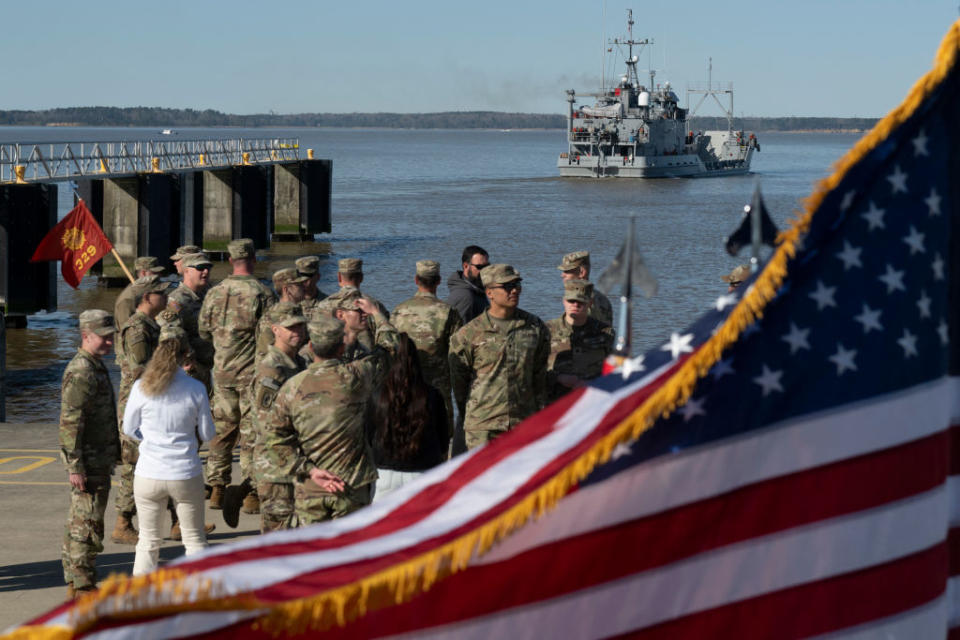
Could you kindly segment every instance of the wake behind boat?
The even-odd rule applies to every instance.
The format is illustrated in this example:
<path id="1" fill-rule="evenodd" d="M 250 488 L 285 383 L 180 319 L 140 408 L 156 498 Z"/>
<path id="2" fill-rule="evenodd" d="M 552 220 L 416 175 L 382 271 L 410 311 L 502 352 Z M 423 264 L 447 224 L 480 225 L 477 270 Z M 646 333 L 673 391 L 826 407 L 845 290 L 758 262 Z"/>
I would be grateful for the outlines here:
<path id="1" fill-rule="evenodd" d="M 703 94 L 700 104 L 709 96 L 729 93 L 730 107 L 727 111 L 728 131 L 689 131 L 688 110 L 680 107 L 678 97 L 669 83 L 655 84 L 655 70 L 649 70 L 649 86 L 640 84 L 637 72 L 638 57 L 633 51 L 652 43 L 649 39 L 634 40 L 632 10 L 628 10 L 628 38 L 612 40 L 613 45 L 628 47 L 625 59 L 627 70 L 615 88 L 588 95 L 598 99 L 593 106 L 575 106 L 576 92 L 568 89 L 568 150 L 559 155 L 558 166 L 561 176 L 586 177 L 620 177 L 641 178 L 719 176 L 749 173 L 753 150 L 760 151 L 756 134 L 733 130 L 733 87 L 714 89 L 712 77 L 705 89 L 688 91 Z"/>

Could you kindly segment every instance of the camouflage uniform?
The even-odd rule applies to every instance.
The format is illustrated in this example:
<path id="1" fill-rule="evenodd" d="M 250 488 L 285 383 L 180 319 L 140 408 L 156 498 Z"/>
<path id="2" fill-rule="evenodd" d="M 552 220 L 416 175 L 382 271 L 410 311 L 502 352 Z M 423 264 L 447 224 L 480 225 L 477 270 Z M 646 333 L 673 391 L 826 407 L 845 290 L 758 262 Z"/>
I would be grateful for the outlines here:
<path id="1" fill-rule="evenodd" d="M 139 278 L 125 287 L 118 296 L 115 302 L 114 318 L 118 332 L 136 311 L 136 300 L 144 288 L 149 285 L 155 283 L 159 280 L 159 276 L 154 274 Z M 118 343 L 115 348 L 117 357 L 122 356 L 122 348 Z"/>
<path id="2" fill-rule="evenodd" d="M 300 303 L 302 311 L 308 322 L 315 320 L 318 314 L 322 313 L 324 310 L 321 304 L 327 297 L 326 295 L 318 290 L 318 295 L 314 298 L 305 298 Z"/>
<path id="3" fill-rule="evenodd" d="M 95 555 L 103 551 L 104 515 L 108 499 L 112 471 L 120 455 L 115 398 L 106 368 L 101 360 L 80 349 L 68 365 L 63 376 L 59 437 L 61 457 L 68 473 L 77 473 L 86 475 L 86 489 L 81 491 L 71 486 L 71 497 L 62 550 L 62 560 L 65 582 L 77 589 L 93 587 L 96 583 Z"/>
<path id="4" fill-rule="evenodd" d="M 583 380 L 589 380 L 600 376 L 602 372 L 603 362 L 612 350 L 614 339 L 614 333 L 611 327 L 589 316 L 583 326 L 574 326 L 566 322 L 565 315 L 547 322 L 547 327 L 550 333 L 550 355 L 548 361 L 548 371 L 549 401 L 554 401 L 572 390 L 556 381 L 559 374 L 572 374 Z"/>
<path id="5" fill-rule="evenodd" d="M 253 475 L 260 500 L 262 532 L 285 528 L 294 512 L 293 478 L 283 476 L 270 465 L 264 449 L 264 428 L 278 393 L 285 382 L 296 374 L 307 368 L 307 362 L 298 354 L 292 359 L 272 344 L 257 366 L 253 382 L 253 413 L 255 441 L 253 455 Z"/>
<path id="6" fill-rule="evenodd" d="M 392 323 L 399 332 L 405 332 L 416 344 L 419 362 L 427 383 L 437 389 L 443 396 L 448 418 L 449 434 L 453 435 L 453 414 L 451 396 L 450 369 L 448 357 L 450 338 L 462 327 L 462 320 L 459 313 L 449 305 L 439 300 L 435 294 L 418 291 L 415 296 L 399 304 L 392 313 Z"/>
<path id="7" fill-rule="evenodd" d="M 257 322 L 261 316 L 276 300 L 273 292 L 255 277 L 231 275 L 209 290 L 203 302 L 198 321 L 199 337 L 211 342 L 215 348 L 213 373 L 214 391 L 212 411 L 218 435 L 209 443 L 207 482 L 213 486 L 222 486 L 230 484 L 232 472 L 232 451 L 240 438 L 240 465 L 244 478 L 249 477 L 249 465 L 252 452 L 249 430 L 250 384 L 253 377 Z"/>
<path id="8" fill-rule="evenodd" d="M 361 294 L 359 288 L 351 285 L 344 285 L 336 292 L 328 296 L 314 306 L 312 321 L 319 314 L 324 314 L 332 316 L 340 303 L 341 299 L 362 296 L 370 300 L 386 318 L 390 319 L 390 313 L 382 303 L 367 294 Z M 368 350 L 372 350 L 374 344 L 373 333 L 375 329 L 372 317 L 368 317 L 368 323 L 369 331 L 361 332 L 357 338 L 358 342 Z"/>
<path id="9" fill-rule="evenodd" d="M 176 312 L 179 317 L 181 325 L 187 335 L 192 352 L 193 366 L 189 372 L 192 377 L 204 383 L 209 392 L 211 388 L 211 370 L 213 366 L 214 350 L 212 343 L 200 337 L 198 323 L 199 316 L 206 290 L 202 290 L 199 294 L 182 283 L 168 295 L 168 309 Z"/>
<path id="10" fill-rule="evenodd" d="M 271 327 L 272 323 L 265 314 L 260 319 L 257 326 L 257 338 L 255 360 L 255 367 L 266 354 L 269 348 L 274 343 L 274 337 Z M 296 270 L 291 268 L 287 268 L 279 270 L 273 274 L 273 283 L 274 289 L 279 298 L 282 294 L 282 287 L 288 284 L 298 284 L 302 285 L 309 279 L 304 276 L 300 276 Z M 296 304 L 302 315 L 302 309 L 299 302 L 290 304 Z"/>
<path id="11" fill-rule="evenodd" d="M 592 305 L 588 313 L 589 317 L 598 320 L 600 323 L 612 326 L 613 322 L 613 311 L 612 306 L 607 296 L 595 289 L 593 295 Z"/>
<path id="12" fill-rule="evenodd" d="M 316 256 L 304 256 L 295 260 L 296 269 L 300 275 L 310 279 L 318 275 L 320 258 Z M 318 304 L 328 296 L 318 288 L 315 296 L 310 296 L 309 292 L 300 303 L 304 315 L 308 321 L 312 321 L 318 311 Z"/>
<path id="13" fill-rule="evenodd" d="M 488 309 L 454 334 L 450 342 L 449 364 L 453 392 L 463 424 L 467 447 L 472 448 L 492 440 L 544 406 L 547 398 L 546 369 L 550 346 L 548 330 L 539 318 L 518 308 L 511 319 L 498 319 L 491 316 Z M 485 286 L 498 270 L 505 267 L 516 276 L 515 271 L 507 265 L 491 265 L 482 274 Z"/>
<path id="14" fill-rule="evenodd" d="M 157 346 L 160 332 L 160 327 L 154 319 L 140 311 L 133 314 L 120 331 L 118 345 L 122 345 L 122 356 L 118 356 L 117 360 L 121 368 L 121 381 L 119 391 L 118 420 L 121 448 L 121 463 L 119 467 L 119 484 L 115 501 L 117 512 L 131 518 L 136 510 L 133 492 L 133 479 L 135 466 L 138 458 L 138 442 L 122 434 L 122 421 L 127 401 L 134 382 L 141 374 Z"/>
<path id="15" fill-rule="evenodd" d="M 369 357 L 346 363 L 336 359 L 326 359 L 311 363 L 307 369 L 287 381 L 279 392 L 265 427 L 264 449 L 266 461 L 277 479 L 295 478 L 295 513 L 291 525 L 304 525 L 341 516 L 370 503 L 377 471 L 364 431 L 364 406 L 379 381 L 376 371 L 386 369 L 386 362 L 396 350 L 398 335 L 393 327 L 378 313 L 375 317 L 376 347 Z M 334 318 L 322 318 L 308 326 L 311 341 L 315 346 L 343 339 L 343 324 Z M 328 471 L 345 481 L 344 491 L 334 494 L 321 490 L 308 475 L 314 467 Z"/>

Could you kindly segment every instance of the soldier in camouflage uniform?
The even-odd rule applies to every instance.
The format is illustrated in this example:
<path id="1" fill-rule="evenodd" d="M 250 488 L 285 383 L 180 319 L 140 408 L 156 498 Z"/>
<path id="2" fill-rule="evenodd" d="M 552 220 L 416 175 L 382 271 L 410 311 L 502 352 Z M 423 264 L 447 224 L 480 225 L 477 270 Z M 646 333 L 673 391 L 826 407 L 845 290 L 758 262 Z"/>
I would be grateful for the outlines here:
<path id="1" fill-rule="evenodd" d="M 398 331 L 406 333 L 416 343 L 419 362 L 426 381 L 440 392 L 444 399 L 448 419 L 449 435 L 453 436 L 453 415 L 449 364 L 448 357 L 450 338 L 462 327 L 462 320 L 459 313 L 449 305 L 437 299 L 436 290 L 441 280 L 439 263 L 429 260 L 416 262 L 415 283 L 418 289 L 414 297 L 399 304 L 392 313 L 391 321 Z"/>
<path id="2" fill-rule="evenodd" d="M 300 276 L 308 278 L 304 285 L 304 298 L 300 303 L 304 316 L 310 321 L 314 319 L 319 303 L 328 296 L 318 289 L 317 285 L 320 276 L 319 271 L 319 265 L 320 259 L 316 256 L 304 256 L 295 261 L 296 268 Z"/>
<path id="3" fill-rule="evenodd" d="M 359 287 L 363 280 L 363 260 L 354 258 L 346 258 L 338 261 L 338 269 L 337 278 L 340 289 L 317 304 L 314 314 L 325 313 L 333 315 L 339 303 L 339 299 L 345 296 L 352 296 L 360 293 Z M 372 318 L 368 318 L 368 330 L 360 334 L 359 339 L 361 345 L 368 350 L 372 349 L 374 345 L 373 335 L 374 327 Z M 384 305 L 369 295 L 361 294 L 370 299 L 385 317 L 389 320 L 389 313 Z"/>
<path id="4" fill-rule="evenodd" d="M 114 319 L 107 311 L 89 310 L 80 314 L 81 346 L 63 374 L 59 436 L 60 452 L 69 477 L 71 496 L 62 551 L 62 561 L 69 600 L 80 592 L 96 589 L 95 556 L 103 550 L 104 518 L 110 487 L 110 477 L 120 455 L 115 396 L 102 356 L 109 354 L 113 346 Z"/>
<path id="5" fill-rule="evenodd" d="M 278 479 L 294 478 L 295 514 L 290 526 L 304 525 L 345 515 L 370 503 L 377 473 L 370 446 L 365 437 L 364 408 L 373 390 L 379 382 L 377 372 L 385 370 L 398 345 L 398 333 L 369 299 L 360 299 L 360 308 L 374 319 L 376 330 L 376 346 L 370 356 L 349 362 L 340 359 L 344 346 L 344 327 L 340 321 L 323 315 L 307 326 L 314 360 L 307 369 L 288 380 L 278 394 L 264 431 L 264 449 L 266 460 Z"/>
<path id="6" fill-rule="evenodd" d="M 264 447 L 264 429 L 278 393 L 286 381 L 307 367 L 307 363 L 297 352 L 306 342 L 306 320 L 298 304 L 281 301 L 272 307 L 264 317 L 270 324 L 275 339 L 257 366 L 252 385 L 254 435 L 253 470 L 260 502 L 261 531 L 265 532 L 286 527 L 294 512 L 293 478 L 283 476 L 270 466 Z M 229 500 L 225 500 L 224 517 L 228 519 L 227 510 L 232 508 Z"/>
<path id="7" fill-rule="evenodd" d="M 604 361 L 612 350 L 614 339 L 612 328 L 589 316 L 590 302 L 593 297 L 593 285 L 586 280 L 565 280 L 563 301 L 565 312 L 561 317 L 548 321 L 547 326 L 550 332 L 550 353 L 548 364 L 549 401 L 554 401 L 574 388 L 582 386 L 585 382 L 601 375 Z"/>
<path id="8" fill-rule="evenodd" d="M 207 387 L 208 393 L 212 389 L 211 378 L 214 356 L 214 350 L 211 342 L 200 337 L 198 320 L 203 301 L 208 289 L 212 264 L 205 254 L 198 252 L 183 255 L 178 262 L 183 273 L 183 281 L 168 297 L 168 308 L 179 316 L 181 326 L 187 334 L 192 353 L 189 374 Z"/>
<path id="9" fill-rule="evenodd" d="M 143 286 L 135 300 L 137 304 L 136 311 L 121 328 L 118 343 L 122 346 L 117 361 L 121 369 L 121 381 L 119 390 L 118 423 L 121 446 L 121 463 L 119 467 L 119 484 L 115 501 L 117 516 L 115 527 L 111 535 L 112 542 L 123 544 L 136 544 L 138 539 L 137 531 L 133 528 L 132 519 L 136 511 L 133 490 L 134 469 L 138 458 L 138 442 L 124 435 L 122 429 L 122 419 L 132 386 L 145 368 L 158 343 L 160 328 L 154 318 L 166 307 L 169 283 L 157 281 Z"/>
<path id="10" fill-rule="evenodd" d="M 590 270 L 590 255 L 588 251 L 576 251 L 565 255 L 557 268 L 562 272 L 562 279 L 566 281 L 575 279 L 588 281 Z M 613 313 L 612 306 L 608 298 L 601 292 L 594 290 L 590 311 L 590 316 L 605 324 L 613 326 Z"/>
<path id="11" fill-rule="evenodd" d="M 287 268 L 276 271 L 273 275 L 273 285 L 279 302 L 286 302 L 299 305 L 304 295 L 304 285 L 308 278 L 299 275 L 295 268 Z M 269 347 L 273 343 L 274 337 L 271 327 L 271 323 L 265 315 L 258 321 L 257 334 L 257 344 L 255 360 L 255 366 L 266 353 Z"/>
<path id="12" fill-rule="evenodd" d="M 202 253 L 202 249 L 198 246 L 194 245 L 185 245 L 178 248 L 174 254 L 169 257 L 173 264 L 173 265 L 176 270 L 178 275 L 183 276 L 184 272 L 184 266 L 182 263 L 183 258 L 190 254 Z"/>
<path id="13" fill-rule="evenodd" d="M 481 276 L 490 307 L 455 333 L 450 343 L 449 361 L 453 392 L 463 424 L 466 447 L 472 448 L 482 445 L 511 429 L 515 425 L 544 406 L 547 398 L 546 367 L 549 354 L 549 333 L 539 318 L 518 308 L 522 279 L 511 265 L 495 264 L 483 269 Z"/>
<path id="14" fill-rule="evenodd" d="M 135 261 L 136 280 L 125 287 L 118 296 L 115 303 L 114 317 L 118 331 L 134 312 L 136 307 L 135 300 L 141 289 L 146 285 L 157 281 L 164 270 L 156 257 L 148 256 L 140 256 Z"/>
<path id="15" fill-rule="evenodd" d="M 256 341 L 256 328 L 260 318 L 275 301 L 274 293 L 254 276 L 255 252 L 253 241 L 249 239 L 231 241 L 227 247 L 234 273 L 208 291 L 201 308 L 198 323 L 200 337 L 213 343 L 215 351 L 213 372 L 214 392 L 212 411 L 218 435 L 210 442 L 206 473 L 207 481 L 211 486 L 210 508 L 222 509 L 224 486 L 230 483 L 232 468 L 232 451 L 240 439 L 241 445 L 240 463 L 244 479 L 249 478 L 249 464 L 252 450 L 243 443 L 250 440 L 243 437 L 249 431 L 250 385 L 253 376 Z"/>

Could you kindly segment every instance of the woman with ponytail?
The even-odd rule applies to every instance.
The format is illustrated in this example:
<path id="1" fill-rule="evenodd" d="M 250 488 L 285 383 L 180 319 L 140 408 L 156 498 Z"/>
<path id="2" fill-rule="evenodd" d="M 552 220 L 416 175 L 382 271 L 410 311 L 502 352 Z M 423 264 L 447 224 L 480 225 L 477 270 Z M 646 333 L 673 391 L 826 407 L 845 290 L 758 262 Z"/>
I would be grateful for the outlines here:
<path id="1" fill-rule="evenodd" d="M 162 535 L 163 515 L 168 499 L 173 499 L 180 522 L 186 555 L 192 555 L 207 546 L 204 528 L 204 490 L 202 468 L 198 450 L 201 442 L 210 440 L 215 434 L 207 393 L 203 384 L 187 375 L 182 367 L 190 351 L 186 335 L 179 325 L 167 325 L 162 328 L 158 345 L 140 378 L 134 383 L 124 412 L 123 429 L 125 434 L 139 441 L 139 456 L 134 475 L 134 495 L 140 526 L 133 575 L 147 574 L 157 568 Z"/>

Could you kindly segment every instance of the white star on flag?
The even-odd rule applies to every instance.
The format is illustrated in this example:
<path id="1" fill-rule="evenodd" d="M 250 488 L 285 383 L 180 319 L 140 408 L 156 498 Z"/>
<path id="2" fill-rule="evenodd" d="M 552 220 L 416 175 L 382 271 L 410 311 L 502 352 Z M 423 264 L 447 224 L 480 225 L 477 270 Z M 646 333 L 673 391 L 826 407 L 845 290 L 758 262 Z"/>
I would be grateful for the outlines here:
<path id="1" fill-rule="evenodd" d="M 841 375 L 848 370 L 856 372 L 857 368 L 854 361 L 857 351 L 853 349 L 849 350 L 845 349 L 842 344 L 838 343 L 837 348 L 837 352 L 828 358 L 832 362 L 837 366 L 837 375 Z"/>
<path id="2" fill-rule="evenodd" d="M 894 172 L 888 176 L 887 179 L 890 183 L 892 188 L 892 192 L 895 194 L 899 192 L 907 193 L 906 181 L 907 179 L 907 174 L 903 172 L 898 165 L 894 167 Z"/>
<path id="3" fill-rule="evenodd" d="M 810 346 L 808 340 L 810 329 L 800 329 L 793 323 L 791 323 L 791 331 L 780 339 L 790 344 L 792 354 L 796 353 L 798 350 L 805 349 L 809 350 Z"/>
<path id="4" fill-rule="evenodd" d="M 944 262 L 939 254 L 935 254 L 935 258 L 931 264 L 933 271 L 935 280 L 944 280 Z"/>
<path id="5" fill-rule="evenodd" d="M 726 294 L 719 297 L 716 301 L 715 306 L 717 311 L 722 311 L 728 306 L 736 304 L 738 299 L 736 295 L 732 294 Z"/>
<path id="6" fill-rule="evenodd" d="M 666 351 L 670 351 L 673 359 L 677 359 L 681 353 L 689 353 L 693 351 L 691 343 L 695 334 L 685 334 L 682 336 L 676 333 L 672 333 L 669 343 L 662 346 L 661 350 Z"/>
<path id="7" fill-rule="evenodd" d="M 911 141 L 914 147 L 914 152 L 915 156 L 928 156 L 927 143 L 928 139 L 923 130 L 921 130 L 915 138 Z"/>
<path id="8" fill-rule="evenodd" d="M 937 329 L 938 334 L 940 338 L 942 344 L 945 345 L 948 343 L 948 326 L 945 321 L 941 321 Z"/>
<path id="9" fill-rule="evenodd" d="M 841 210 L 844 211 L 848 210 L 852 204 L 856 194 L 855 190 L 850 190 L 845 193 L 842 199 L 840 206 Z"/>
<path id="10" fill-rule="evenodd" d="M 624 456 L 632 454 L 631 444 L 623 443 L 619 443 L 614 449 L 611 454 L 611 459 L 616 460 Z"/>
<path id="11" fill-rule="evenodd" d="M 922 290 L 920 299 L 916 303 L 918 307 L 921 318 L 929 318 L 931 315 L 930 307 L 931 303 L 931 298 L 928 297 L 925 291 Z"/>
<path id="12" fill-rule="evenodd" d="M 643 362 L 644 362 L 644 355 L 640 355 L 635 358 L 626 358 L 621 366 L 621 372 L 623 379 L 627 379 L 635 372 L 643 372 L 645 369 Z"/>
<path id="13" fill-rule="evenodd" d="M 819 311 L 828 306 L 836 307 L 836 303 L 834 299 L 834 294 L 836 290 L 836 287 L 828 287 L 824 285 L 822 281 L 818 281 L 816 290 L 808 295 L 809 297 L 817 302 Z"/>
<path id="14" fill-rule="evenodd" d="M 910 254 L 919 253 L 925 253 L 924 240 L 925 235 L 917 231 L 914 226 L 910 225 L 910 234 L 902 239 L 910 248 Z"/>
<path id="15" fill-rule="evenodd" d="M 872 201 L 868 210 L 863 214 L 863 218 L 867 220 L 869 225 L 869 230 L 874 230 L 875 228 L 884 229 L 885 225 L 883 221 L 883 217 L 886 211 L 877 207 Z"/>
<path id="16" fill-rule="evenodd" d="M 862 249 L 851 246 L 848 241 L 844 240 L 844 250 L 836 255 L 844 264 L 844 269 L 845 271 L 853 267 L 862 267 L 860 256 Z"/>
<path id="17" fill-rule="evenodd" d="M 887 293 L 889 294 L 896 290 L 906 291 L 903 281 L 904 272 L 895 270 L 887 263 L 885 274 L 877 278 L 887 285 Z"/>
<path id="18" fill-rule="evenodd" d="M 910 333 L 905 327 L 903 335 L 897 342 L 903 349 L 905 358 L 918 355 L 916 344 L 917 337 Z"/>
<path id="19" fill-rule="evenodd" d="M 728 359 L 721 359 L 715 364 L 711 371 L 714 380 L 717 380 L 721 378 L 725 375 L 731 375 L 736 373 L 732 365 L 732 358 Z"/>
<path id="20" fill-rule="evenodd" d="M 938 194 L 935 188 L 932 188 L 929 196 L 923 200 L 928 207 L 928 214 L 932 216 L 937 216 L 941 214 L 940 206 L 941 198 Z"/>
<path id="21" fill-rule="evenodd" d="M 767 365 L 763 365 L 761 375 L 752 379 L 754 382 L 762 387 L 763 395 L 765 398 L 771 391 L 776 391 L 783 392 L 783 388 L 780 382 L 783 372 L 782 370 L 770 370 Z"/>
<path id="22" fill-rule="evenodd" d="M 865 304 L 863 304 L 863 310 L 861 314 L 855 317 L 856 321 L 862 324 L 863 328 L 865 334 L 869 332 L 872 328 L 882 332 L 883 328 L 879 321 L 881 310 L 873 310 Z"/>
<path id="23" fill-rule="evenodd" d="M 704 400 L 698 400 L 691 397 L 680 410 L 685 422 L 689 422 L 694 417 L 698 415 L 707 415 L 703 407 Z"/>

